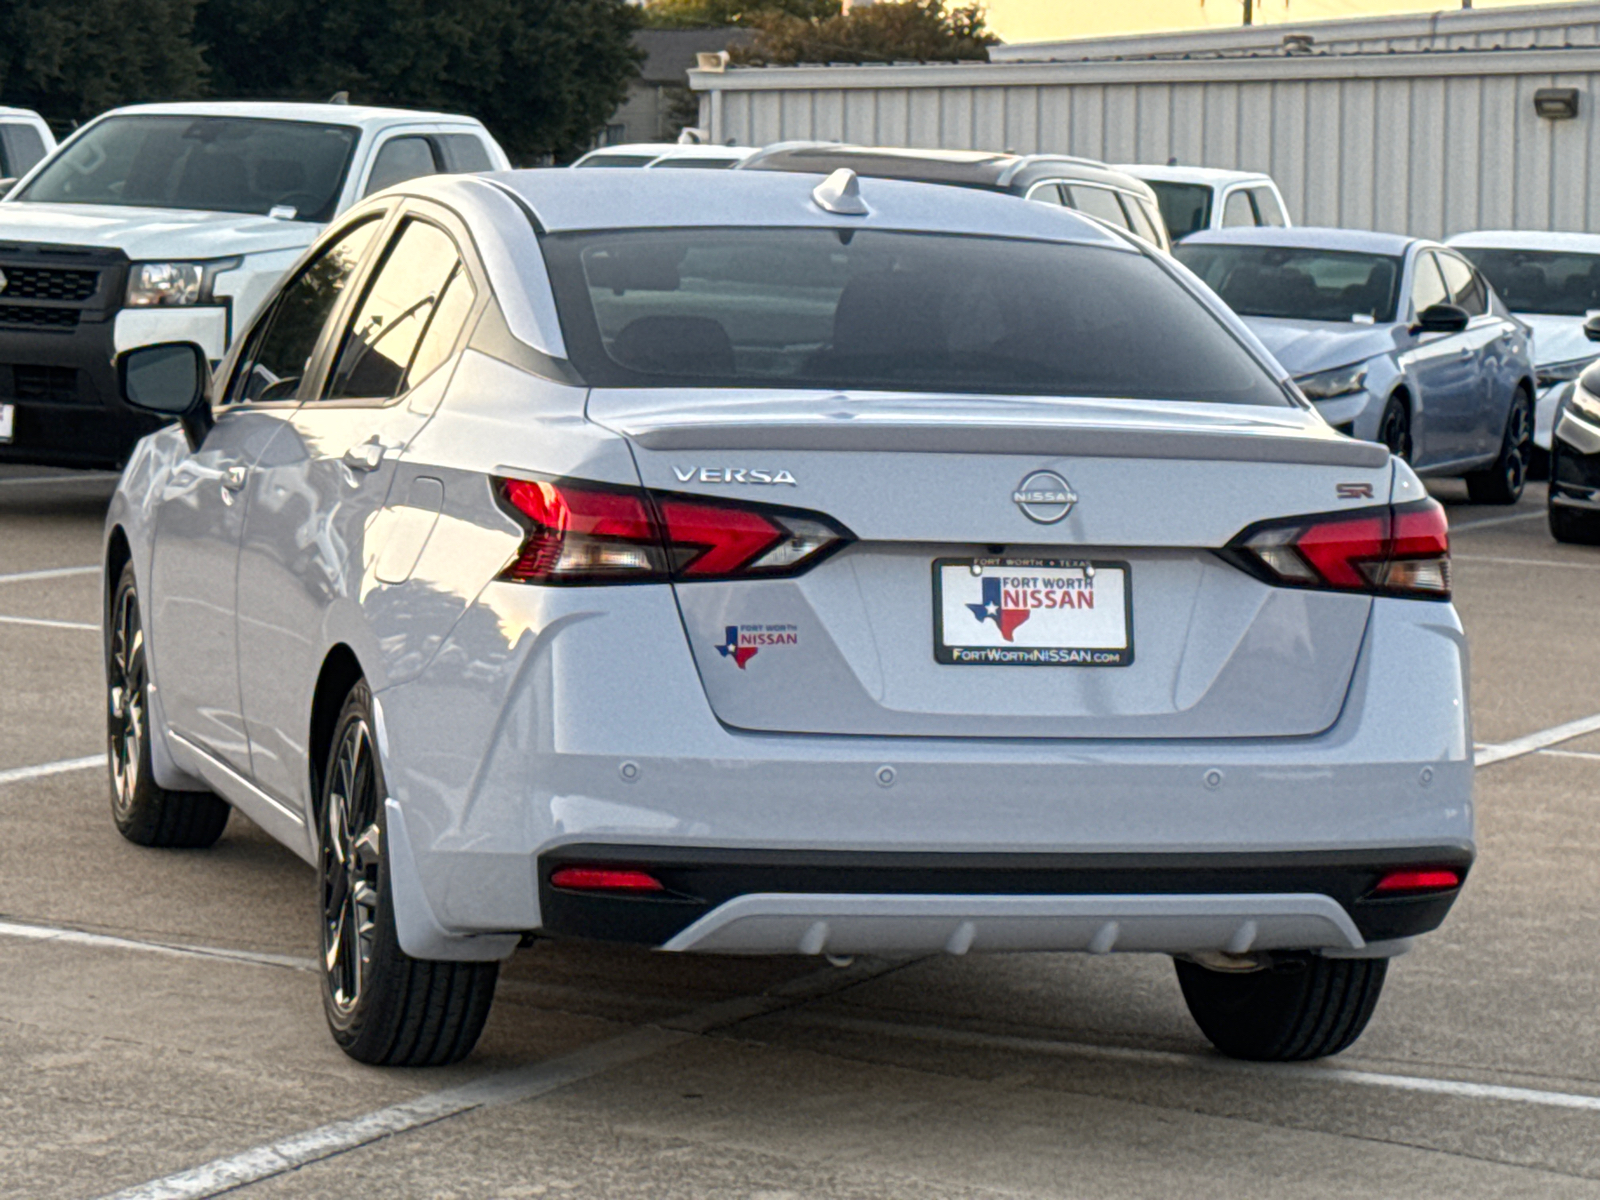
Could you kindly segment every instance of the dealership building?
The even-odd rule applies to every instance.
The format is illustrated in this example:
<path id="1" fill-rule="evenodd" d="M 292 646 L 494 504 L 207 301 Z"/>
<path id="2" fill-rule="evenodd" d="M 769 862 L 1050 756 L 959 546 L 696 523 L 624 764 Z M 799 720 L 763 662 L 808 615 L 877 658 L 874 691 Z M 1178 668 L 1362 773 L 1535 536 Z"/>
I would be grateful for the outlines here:
<path id="1" fill-rule="evenodd" d="M 1376 229 L 1436 237 L 1479 228 L 1600 230 L 1600 4 L 1563 4 L 994 47 L 990 63 L 722 67 L 709 55 L 689 77 L 700 98 L 700 123 L 716 141 L 761 145 L 787 140 L 823 140 L 883 145 L 1067 153 L 1115 162 L 1168 163 L 1266 171 L 1278 181 L 1297 223 Z"/>

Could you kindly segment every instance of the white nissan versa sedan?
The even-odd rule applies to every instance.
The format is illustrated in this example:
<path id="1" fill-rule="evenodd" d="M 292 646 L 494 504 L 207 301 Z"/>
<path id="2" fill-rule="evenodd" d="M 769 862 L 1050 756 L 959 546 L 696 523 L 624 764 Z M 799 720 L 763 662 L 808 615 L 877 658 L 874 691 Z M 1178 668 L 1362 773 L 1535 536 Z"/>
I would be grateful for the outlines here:
<path id="1" fill-rule="evenodd" d="M 1199 1028 L 1228 1055 L 1279 1060 L 1334 1054 L 1354 1041 L 1372 1014 L 1389 959 L 1444 919 L 1474 856 L 1463 632 L 1451 605 L 1445 517 L 1404 463 L 1328 428 L 1227 308 L 1167 256 L 1067 209 L 838 171 L 827 179 L 779 172 L 638 172 L 623 190 L 607 172 L 550 171 L 414 180 L 354 207 L 314 245 L 229 353 L 207 392 L 204 351 L 182 343 L 126 351 L 118 365 L 129 402 L 182 420 L 139 444 L 111 504 L 104 555 L 113 816 L 126 837 L 148 845 L 207 845 L 236 806 L 319 869 L 325 1010 L 340 1046 L 367 1063 L 436 1065 L 468 1054 L 488 1011 L 499 961 L 530 935 L 622 939 L 671 952 L 899 956 L 1023 950 L 1168 953 Z"/>

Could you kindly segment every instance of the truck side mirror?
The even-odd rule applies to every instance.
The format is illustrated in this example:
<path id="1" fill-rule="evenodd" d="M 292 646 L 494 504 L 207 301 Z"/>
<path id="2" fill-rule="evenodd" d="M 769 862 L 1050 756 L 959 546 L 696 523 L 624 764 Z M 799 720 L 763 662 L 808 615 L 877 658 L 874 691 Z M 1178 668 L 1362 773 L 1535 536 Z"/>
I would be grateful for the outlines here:
<path id="1" fill-rule="evenodd" d="M 140 347 L 123 352 L 116 361 L 121 394 L 125 403 L 134 410 L 181 420 L 192 448 L 197 448 L 211 424 L 207 390 L 210 374 L 208 361 L 203 349 L 194 343 L 174 342 Z"/>

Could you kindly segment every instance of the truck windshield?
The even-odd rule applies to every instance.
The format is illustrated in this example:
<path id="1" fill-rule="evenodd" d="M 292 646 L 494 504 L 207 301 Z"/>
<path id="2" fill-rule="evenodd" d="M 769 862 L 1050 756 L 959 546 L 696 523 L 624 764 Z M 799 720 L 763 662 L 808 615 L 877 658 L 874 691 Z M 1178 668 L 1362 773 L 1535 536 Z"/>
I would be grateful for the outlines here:
<path id="1" fill-rule="evenodd" d="M 321 223 L 332 219 L 358 136 L 356 128 L 292 121 L 215 116 L 141 114 L 110 117 L 94 125 L 53 158 L 15 199 L 38 202 L 110 205 L 263 214 L 283 205 L 295 209 L 296 219 Z"/>
<path id="2" fill-rule="evenodd" d="M 1283 407 L 1289 401 L 1264 367 L 1205 305 L 1153 260 L 1129 250 L 1065 243 L 934 233 L 836 229 L 708 227 L 565 233 L 542 237 L 569 355 L 593 386 L 848 389 L 1195 401 Z"/>
<path id="3" fill-rule="evenodd" d="M 1460 251 L 1473 261 L 1488 279 L 1505 304 L 1514 312 L 1582 317 L 1600 308 L 1600 255 L 1584 253 L 1459 247 Z"/>

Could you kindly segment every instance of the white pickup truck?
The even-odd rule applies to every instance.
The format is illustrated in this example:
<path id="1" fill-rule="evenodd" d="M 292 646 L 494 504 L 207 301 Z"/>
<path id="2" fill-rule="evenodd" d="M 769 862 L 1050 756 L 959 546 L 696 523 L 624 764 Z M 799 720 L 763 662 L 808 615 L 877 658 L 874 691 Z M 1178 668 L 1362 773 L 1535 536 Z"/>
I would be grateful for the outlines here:
<path id="1" fill-rule="evenodd" d="M 4 195 L 17 180 L 47 155 L 57 144 L 49 127 L 38 113 L 25 109 L 0 106 L 0 196 Z"/>
<path id="2" fill-rule="evenodd" d="M 336 104 L 209 102 L 134 106 L 110 111 L 84 126 L 27 174 L 0 202 L 0 461 L 120 468 L 135 442 L 159 423 L 123 408 L 113 362 L 118 353 L 137 346 L 174 341 L 195 342 L 216 362 L 281 275 L 339 212 L 374 191 L 428 173 L 505 170 L 509 160 L 479 121 L 461 116 Z"/>

